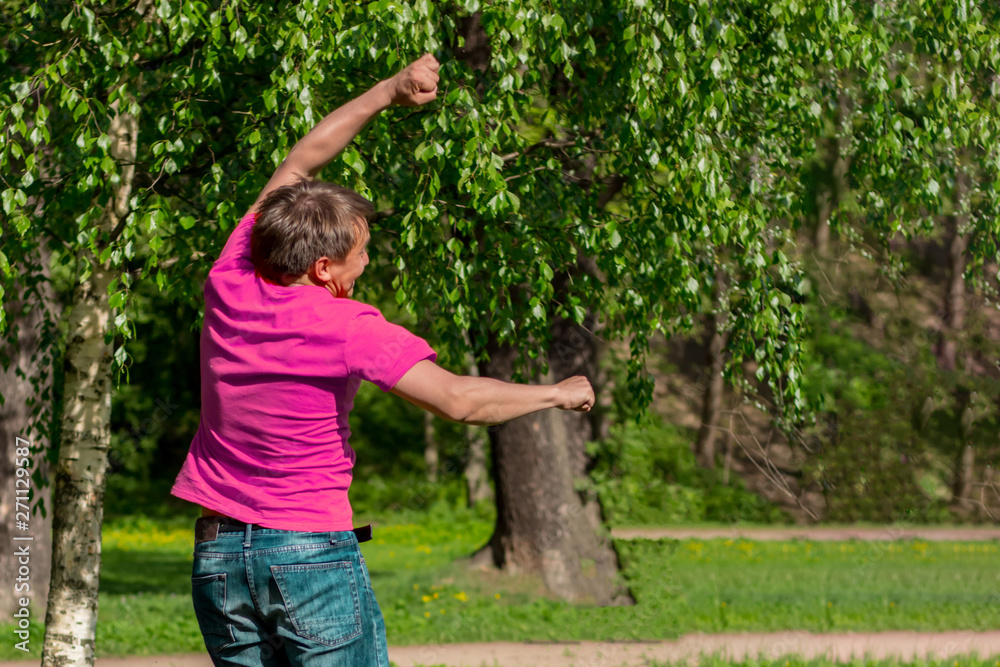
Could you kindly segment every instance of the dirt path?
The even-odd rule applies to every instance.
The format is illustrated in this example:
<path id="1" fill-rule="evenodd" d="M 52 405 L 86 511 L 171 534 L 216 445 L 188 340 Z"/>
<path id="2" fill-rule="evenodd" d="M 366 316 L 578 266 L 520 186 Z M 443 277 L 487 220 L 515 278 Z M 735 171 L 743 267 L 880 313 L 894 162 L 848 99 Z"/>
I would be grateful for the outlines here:
<path id="1" fill-rule="evenodd" d="M 879 659 L 894 657 L 908 660 L 933 656 L 941 658 L 976 653 L 983 657 L 1000 655 L 1000 631 L 985 633 L 963 632 L 933 633 L 895 632 L 868 634 L 812 634 L 807 632 L 787 631 L 767 634 L 692 634 L 673 641 L 638 643 L 612 643 L 590 642 L 547 644 L 494 643 L 390 648 L 390 658 L 402 667 L 445 664 L 451 667 L 474 667 L 499 665 L 505 667 L 609 667 L 647 665 L 649 659 L 672 663 L 684 660 L 694 663 L 701 654 L 719 654 L 731 660 L 754 658 L 776 659 L 791 653 L 809 659 L 824 656 L 840 661 L 847 661 L 856 656 Z"/>
<path id="2" fill-rule="evenodd" d="M 543 644 L 496 642 L 492 643 L 389 647 L 390 659 L 401 667 L 443 665 L 455 667 L 614 667 L 647 665 L 650 659 L 671 663 L 683 660 L 695 663 L 701 654 L 718 654 L 731 660 L 750 658 L 773 659 L 792 654 L 808 659 L 824 656 L 842 662 L 849 661 L 854 657 L 880 659 L 893 657 L 908 660 L 977 654 L 982 658 L 1000 656 L 1000 631 L 980 633 L 959 631 L 939 633 L 893 632 L 876 633 L 814 634 L 802 631 L 787 631 L 776 633 L 750 634 L 691 634 L 672 641 L 631 643 L 573 642 Z M 212 663 L 206 654 L 115 658 L 97 659 L 97 667 L 211 667 Z M 0 667 L 25 667 L 39 663 L 31 661 L 0 662 Z"/>
<path id="3" fill-rule="evenodd" d="M 840 541 L 847 540 L 882 541 L 912 539 L 920 539 L 932 541 L 979 541 L 1000 540 L 1000 526 L 949 528 L 928 527 L 924 528 L 911 525 L 889 524 L 881 527 L 757 527 L 748 528 L 736 526 L 715 528 L 612 528 L 612 536 L 621 539 L 634 539 L 638 538 L 655 539 L 669 538 L 674 539 L 687 539 L 740 538 L 759 541 L 784 540 Z"/>

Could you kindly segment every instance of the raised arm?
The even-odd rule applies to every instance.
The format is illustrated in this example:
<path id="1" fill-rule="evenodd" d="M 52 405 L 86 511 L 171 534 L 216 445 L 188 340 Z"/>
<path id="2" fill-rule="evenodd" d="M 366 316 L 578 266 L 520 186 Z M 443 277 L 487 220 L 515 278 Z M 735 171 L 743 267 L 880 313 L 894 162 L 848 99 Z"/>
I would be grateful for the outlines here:
<path id="1" fill-rule="evenodd" d="M 428 360 L 417 362 L 398 382 L 391 391 L 402 398 L 443 418 L 461 423 L 483 425 L 500 423 L 544 409 L 554 408 L 590 411 L 596 397 L 589 382 L 585 377 L 575 376 L 553 385 L 532 385 L 509 383 L 489 378 L 456 375 Z"/>
<path id="2" fill-rule="evenodd" d="M 381 81 L 363 94 L 338 108 L 326 116 L 304 137 L 295 144 L 285 159 L 276 170 L 254 204 L 254 210 L 266 195 L 276 188 L 291 184 L 303 178 L 311 179 L 343 150 L 371 118 L 393 104 L 408 106 L 418 106 L 436 99 L 439 64 L 432 55 L 426 54 L 389 79 Z"/>

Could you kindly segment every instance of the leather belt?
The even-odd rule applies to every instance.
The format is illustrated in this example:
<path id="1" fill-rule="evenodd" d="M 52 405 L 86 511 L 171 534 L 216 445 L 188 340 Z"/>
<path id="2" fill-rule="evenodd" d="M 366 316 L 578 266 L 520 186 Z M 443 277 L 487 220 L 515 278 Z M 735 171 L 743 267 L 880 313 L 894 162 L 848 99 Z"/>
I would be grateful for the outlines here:
<path id="1" fill-rule="evenodd" d="M 195 532 L 195 544 L 215 540 L 220 532 L 240 532 L 245 531 L 246 523 L 230 517 L 222 516 L 204 516 L 196 519 Z M 372 539 L 372 527 L 371 524 L 353 529 L 359 543 L 368 541 Z M 251 524 L 251 530 L 257 530 L 266 528 L 257 524 Z"/>

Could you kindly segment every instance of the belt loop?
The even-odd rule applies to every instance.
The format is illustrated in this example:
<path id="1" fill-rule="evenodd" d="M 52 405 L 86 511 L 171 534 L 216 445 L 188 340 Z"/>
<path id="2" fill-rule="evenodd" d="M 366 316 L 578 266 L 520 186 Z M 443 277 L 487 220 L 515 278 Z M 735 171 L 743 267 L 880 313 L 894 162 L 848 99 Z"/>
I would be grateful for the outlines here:
<path id="1" fill-rule="evenodd" d="M 245 536 L 243 546 L 248 549 L 251 545 L 251 534 L 253 527 L 253 523 L 246 523 L 245 526 Z"/>

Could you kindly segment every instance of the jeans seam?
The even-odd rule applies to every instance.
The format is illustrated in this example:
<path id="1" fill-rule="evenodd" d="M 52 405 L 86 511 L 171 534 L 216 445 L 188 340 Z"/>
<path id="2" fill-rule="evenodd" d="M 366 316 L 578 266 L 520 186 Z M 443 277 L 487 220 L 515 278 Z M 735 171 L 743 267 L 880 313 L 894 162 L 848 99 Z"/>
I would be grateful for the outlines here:
<path id="1" fill-rule="evenodd" d="M 245 555 L 244 563 L 248 582 L 248 586 L 250 594 L 255 610 L 260 617 L 264 617 L 264 612 L 261 606 L 258 598 L 256 594 L 256 588 L 253 576 L 251 562 L 252 555 L 254 555 L 248 551 Z"/>
<path id="2" fill-rule="evenodd" d="M 379 625 L 377 621 L 377 614 L 381 616 L 371 583 L 370 574 L 367 568 L 363 554 L 360 557 L 360 565 L 369 603 L 369 614 L 372 626 L 373 654 L 379 667 L 391 667 L 387 656 L 381 650 L 381 646 L 379 630 Z"/>
<path id="3" fill-rule="evenodd" d="M 367 571 L 363 555 L 360 560 L 363 578 L 365 582 L 366 594 L 369 606 L 369 614 L 372 630 L 372 639 L 373 643 L 372 647 L 376 662 L 381 666 L 378 626 L 376 619 L 376 610 L 374 596 L 370 583 L 370 579 L 366 572 Z"/>
<path id="4" fill-rule="evenodd" d="M 219 560 L 235 560 L 242 558 L 242 554 L 229 554 L 213 552 L 202 552 L 194 554 L 196 558 L 212 559 Z"/>
<path id="5" fill-rule="evenodd" d="M 325 549 L 333 546 L 328 542 L 311 543 L 296 545 L 292 545 L 281 547 L 275 547 L 264 549 L 250 549 L 256 555 L 262 555 L 291 552 L 303 550 L 308 550 Z"/>
<path id="6" fill-rule="evenodd" d="M 228 619 L 227 612 L 228 596 L 229 588 L 226 573 L 222 573 L 221 579 L 222 579 L 224 591 L 222 608 L 223 616 L 226 620 L 226 629 L 229 634 L 231 641 L 221 646 L 217 647 L 216 652 L 222 651 L 222 649 L 231 645 L 236 641 L 231 624 Z"/>

